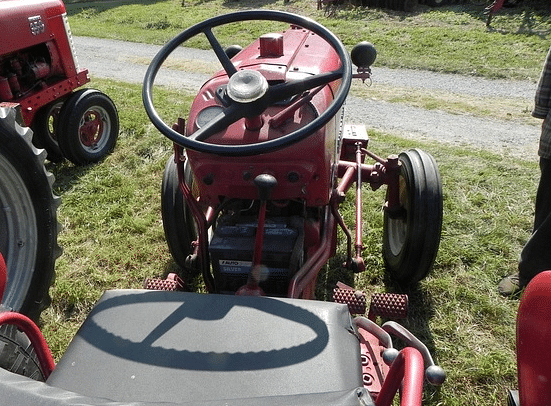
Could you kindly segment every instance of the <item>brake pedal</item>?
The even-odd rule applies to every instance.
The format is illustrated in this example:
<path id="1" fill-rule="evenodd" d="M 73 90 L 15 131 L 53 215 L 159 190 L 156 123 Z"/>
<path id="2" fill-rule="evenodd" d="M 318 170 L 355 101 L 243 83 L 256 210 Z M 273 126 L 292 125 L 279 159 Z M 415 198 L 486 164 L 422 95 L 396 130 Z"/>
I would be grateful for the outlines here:
<path id="1" fill-rule="evenodd" d="M 333 301 L 337 303 L 347 304 L 351 314 L 360 315 L 365 314 L 366 308 L 366 295 L 362 292 L 344 284 L 339 281 L 333 291 Z"/>
<path id="2" fill-rule="evenodd" d="M 166 279 L 154 278 L 147 278 L 144 283 L 144 288 L 150 290 L 175 291 L 185 291 L 185 282 L 178 275 L 174 273 L 169 273 Z"/>
<path id="3" fill-rule="evenodd" d="M 402 319 L 407 318 L 408 310 L 408 297 L 406 294 L 384 293 L 376 293 L 372 295 L 369 309 L 368 318 L 373 321 L 377 315 L 384 318 L 393 319 Z"/>

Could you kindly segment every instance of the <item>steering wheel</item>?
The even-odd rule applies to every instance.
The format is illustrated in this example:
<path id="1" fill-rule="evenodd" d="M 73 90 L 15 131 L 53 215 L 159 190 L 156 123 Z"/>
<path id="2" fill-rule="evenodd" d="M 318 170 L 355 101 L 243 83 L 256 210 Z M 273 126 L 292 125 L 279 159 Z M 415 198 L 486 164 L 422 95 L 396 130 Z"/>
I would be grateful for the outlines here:
<path id="1" fill-rule="evenodd" d="M 185 148 L 201 152 L 227 156 L 249 156 L 273 151 L 300 141 L 319 129 L 336 115 L 347 97 L 352 77 L 352 63 L 344 46 L 338 38 L 324 26 L 308 18 L 280 11 L 253 10 L 232 13 L 208 19 L 185 30 L 166 44 L 152 60 L 145 75 L 142 93 L 143 103 L 150 120 L 159 131 L 173 142 Z M 338 55 L 341 63 L 339 69 L 329 72 L 313 75 L 302 79 L 270 85 L 261 73 L 251 70 L 237 70 L 212 32 L 212 28 L 232 23 L 253 20 L 261 20 L 287 23 L 301 27 L 314 33 L 331 45 Z M 185 136 L 174 130 L 162 120 L 155 109 L 152 99 L 152 89 L 155 78 L 162 64 L 175 49 L 185 42 L 201 33 L 205 35 L 222 66 L 229 78 L 227 89 L 229 103 L 218 116 L 189 136 Z M 341 78 L 341 82 L 333 100 L 319 116 L 307 124 L 290 133 L 271 140 L 254 143 L 235 145 L 220 145 L 208 142 L 208 138 L 221 131 L 242 118 L 251 118 L 259 115 L 270 106 L 277 102 L 285 100 L 309 90 L 325 85 Z"/>

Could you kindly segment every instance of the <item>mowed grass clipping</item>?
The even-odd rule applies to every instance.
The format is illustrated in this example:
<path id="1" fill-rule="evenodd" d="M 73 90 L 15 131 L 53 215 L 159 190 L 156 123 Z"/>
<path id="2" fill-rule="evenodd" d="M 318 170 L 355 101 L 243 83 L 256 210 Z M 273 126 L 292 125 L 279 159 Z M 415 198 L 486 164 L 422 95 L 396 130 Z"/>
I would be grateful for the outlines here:
<path id="1" fill-rule="evenodd" d="M 426 387 L 425 405 L 503 405 L 507 389 L 516 387 L 514 328 L 518 301 L 505 299 L 497 294 L 496 286 L 501 277 L 515 271 L 519 253 L 530 232 L 538 173 L 537 164 L 476 150 L 454 148 L 444 145 L 406 140 L 387 134 L 371 132 L 370 149 L 382 157 L 415 147 L 424 149 L 435 157 L 441 172 L 444 194 L 444 223 L 440 249 L 432 274 L 415 289 L 410 292 L 410 317 L 402 322 L 428 345 L 438 362 L 448 373 L 448 379 L 440 389 Z M 140 86 L 95 79 L 91 85 L 107 93 L 116 102 L 121 120 L 121 132 L 116 150 L 100 164 L 80 168 L 68 163 L 48 167 L 56 176 L 55 190 L 64 199 L 58 214 L 63 228 L 58 240 L 65 251 L 56 264 L 57 278 L 51 290 L 53 304 L 42 316 L 43 330 L 57 360 L 62 355 L 69 341 L 104 290 L 116 288 L 141 288 L 145 278 L 165 275 L 176 269 L 168 251 L 163 232 L 160 209 L 160 186 L 165 163 L 172 153 L 172 145 L 149 124 L 141 103 Z M 374 191 L 364 187 L 364 256 L 368 271 L 355 276 L 341 269 L 344 247 L 340 246 L 339 255 L 320 274 L 318 292 L 320 299 L 328 300 L 335 281 L 341 280 L 367 292 L 396 291 L 385 276 L 381 253 L 384 188 Z M 162 88 L 157 95 L 161 113 L 167 117 L 185 116 L 192 95 Z M 349 227 L 354 225 L 353 200 L 351 195 L 341 208 Z"/>

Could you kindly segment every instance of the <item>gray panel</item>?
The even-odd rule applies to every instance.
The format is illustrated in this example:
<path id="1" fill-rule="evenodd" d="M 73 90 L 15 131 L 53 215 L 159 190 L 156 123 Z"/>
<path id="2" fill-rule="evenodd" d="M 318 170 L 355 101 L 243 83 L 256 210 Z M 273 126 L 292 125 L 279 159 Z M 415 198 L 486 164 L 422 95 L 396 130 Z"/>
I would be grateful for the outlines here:
<path id="1" fill-rule="evenodd" d="M 50 385 L 78 392 L 85 395 L 102 397 L 119 401 L 175 402 L 278 396 L 346 391 L 362 386 L 359 346 L 346 305 L 324 302 L 263 297 L 259 298 L 177 292 L 123 290 L 106 292 L 84 323 L 48 381 Z"/>

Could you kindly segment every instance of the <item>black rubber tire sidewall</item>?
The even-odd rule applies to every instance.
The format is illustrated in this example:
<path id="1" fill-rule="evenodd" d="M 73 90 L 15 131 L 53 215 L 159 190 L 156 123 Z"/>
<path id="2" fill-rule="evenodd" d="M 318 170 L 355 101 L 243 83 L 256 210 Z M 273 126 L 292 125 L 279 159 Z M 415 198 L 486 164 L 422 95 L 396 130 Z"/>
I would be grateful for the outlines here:
<path id="1" fill-rule="evenodd" d="M 14 373 L 34 379 L 38 381 L 45 381 L 43 373 L 41 370 L 37 355 L 28 337 L 15 326 L 8 324 L 0 326 L 0 367 Z"/>
<path id="2" fill-rule="evenodd" d="M 4 294 L 3 305 L 7 308 L 24 314 L 37 321 L 41 311 L 50 304 L 49 288 L 54 278 L 55 262 L 61 251 L 57 243 L 58 228 L 57 211 L 60 201 L 52 192 L 53 175 L 46 172 L 43 164 L 44 158 L 31 144 L 31 129 L 20 129 L 27 135 L 22 135 L 13 127 L 13 123 L 5 119 L 0 119 L 0 153 L 17 172 L 23 182 L 32 202 L 36 226 L 36 237 L 37 243 L 34 251 L 34 269 L 24 270 L 31 273 L 29 287 L 19 286 L 9 286 L 10 274 L 14 272 L 20 272 L 17 254 L 19 242 L 13 240 L 13 236 L 10 236 L 11 230 L 0 229 L 3 251 L 9 251 L 9 247 L 13 248 L 14 258 L 11 267 L 8 253 L 2 252 L 8 268 L 8 283 L 7 290 L 12 290 L 18 299 L 7 302 L 8 292 Z M 24 222 L 24 219 L 12 218 L 13 222 Z M 10 182 L 4 176 L 0 182 Z M 11 304 L 21 303 L 19 306 Z"/>
<path id="3" fill-rule="evenodd" d="M 31 127 L 33 131 L 33 143 L 39 148 L 44 148 L 47 152 L 47 159 L 52 162 L 57 163 L 63 161 L 64 157 L 62 152 L 54 135 L 49 130 L 49 122 L 52 111 L 59 103 L 60 107 L 63 105 L 63 101 L 57 100 L 45 106 L 44 106 L 38 111 L 33 120 Z M 54 133 L 55 135 L 55 127 L 54 129 Z"/>
<path id="4" fill-rule="evenodd" d="M 82 89 L 72 94 L 69 99 L 65 102 L 60 112 L 57 133 L 57 138 L 59 146 L 64 156 L 76 165 L 84 165 L 101 161 L 106 156 L 112 152 L 115 147 L 117 141 L 119 129 L 119 124 L 118 113 L 114 104 L 108 96 L 97 90 L 93 89 Z M 96 106 L 100 107 L 106 111 L 109 119 L 110 128 L 103 146 L 92 153 L 82 145 L 78 132 L 80 125 L 80 121 L 84 115 L 90 108 Z"/>
<path id="5" fill-rule="evenodd" d="M 400 175 L 405 183 L 409 203 L 406 209 L 405 237 L 400 250 L 393 249 L 391 241 L 393 234 L 392 221 L 386 211 L 384 215 L 383 238 L 383 256 L 387 272 L 391 279 L 403 286 L 411 286 L 424 279 L 431 269 L 438 251 L 441 233 L 443 212 L 442 189 L 441 180 L 437 166 L 432 156 L 418 149 L 413 149 L 399 155 L 402 166 Z"/>
<path id="6" fill-rule="evenodd" d="M 194 220 L 190 210 L 184 201 L 183 194 L 179 188 L 177 166 L 174 160 L 174 155 L 167 160 L 163 177 L 161 189 L 161 206 L 163 226 L 169 250 L 175 262 L 181 269 L 185 269 L 186 259 L 192 252 L 192 242 L 197 240 L 197 233 Z M 186 184 L 191 188 L 191 170 L 188 164 L 184 168 Z"/>

